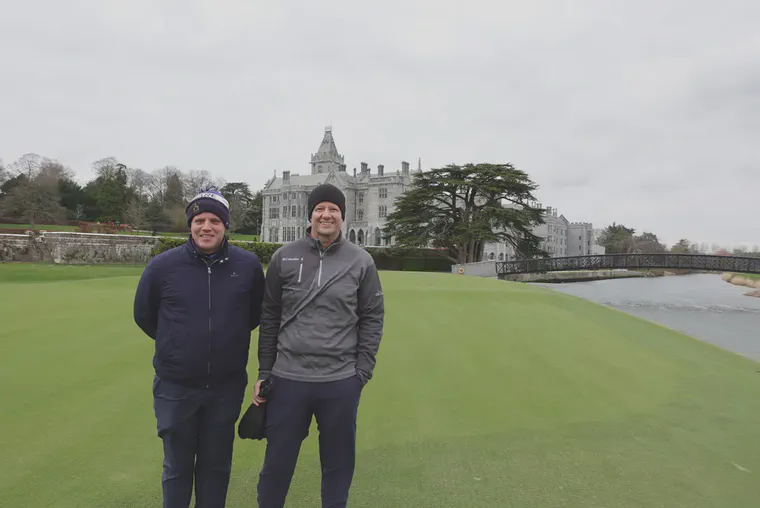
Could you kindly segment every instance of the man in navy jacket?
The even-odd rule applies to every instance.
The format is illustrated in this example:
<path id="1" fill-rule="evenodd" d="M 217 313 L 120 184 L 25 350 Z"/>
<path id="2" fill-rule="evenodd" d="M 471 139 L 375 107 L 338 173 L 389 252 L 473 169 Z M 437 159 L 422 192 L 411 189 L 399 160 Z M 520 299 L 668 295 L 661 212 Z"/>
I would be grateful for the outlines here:
<path id="1" fill-rule="evenodd" d="M 147 335 L 155 340 L 153 396 L 158 435 L 162 439 L 164 452 L 162 483 L 164 508 L 189 508 L 194 485 L 197 508 L 225 507 L 231 467 L 235 424 L 239 416 L 247 383 L 247 367 L 251 332 L 259 325 L 265 280 L 262 266 L 257 256 L 228 243 L 226 232 L 229 227 L 229 202 L 216 191 L 202 192 L 191 200 L 186 209 L 190 236 L 186 243 L 154 257 L 144 271 L 137 287 L 134 303 L 134 320 Z"/>

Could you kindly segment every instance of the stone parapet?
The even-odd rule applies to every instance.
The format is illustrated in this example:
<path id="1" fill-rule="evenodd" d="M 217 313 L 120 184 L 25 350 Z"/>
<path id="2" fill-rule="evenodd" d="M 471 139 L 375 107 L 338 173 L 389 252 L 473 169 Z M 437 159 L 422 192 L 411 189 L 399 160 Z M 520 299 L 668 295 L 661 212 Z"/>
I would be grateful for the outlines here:
<path id="1" fill-rule="evenodd" d="M 159 241 L 161 237 L 87 233 L 61 232 L 44 232 L 38 236 L 11 234 L 0 234 L 0 261 L 5 262 L 49 262 L 60 264 L 143 264 L 149 260 L 152 249 Z"/>

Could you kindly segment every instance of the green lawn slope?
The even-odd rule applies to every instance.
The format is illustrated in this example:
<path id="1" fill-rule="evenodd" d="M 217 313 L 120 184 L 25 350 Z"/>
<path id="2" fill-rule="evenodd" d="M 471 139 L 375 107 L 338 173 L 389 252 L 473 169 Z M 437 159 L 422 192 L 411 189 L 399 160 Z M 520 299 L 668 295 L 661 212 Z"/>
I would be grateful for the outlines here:
<path id="1" fill-rule="evenodd" d="M 386 298 L 386 330 L 375 376 L 364 392 L 360 408 L 357 469 L 350 503 L 351 507 L 606 507 L 753 507 L 760 498 L 760 364 L 655 325 L 573 297 L 515 283 L 443 274 L 382 272 Z M 0 265 L 0 303 L 3 313 L 0 335 L 0 384 L 3 390 L 3 416 L 0 422 L 0 506 L 113 507 L 160 506 L 161 447 L 152 410 L 152 342 L 132 323 L 132 299 L 140 268 L 108 268 L 25 266 L 25 278 L 36 283 L 22 282 L 17 265 Z M 237 440 L 228 506 L 255 506 L 255 488 L 265 443 Z M 287 506 L 319 506 L 319 466 L 315 427 L 304 445 Z M 251 356 L 251 373 L 256 369 L 255 350 Z"/>

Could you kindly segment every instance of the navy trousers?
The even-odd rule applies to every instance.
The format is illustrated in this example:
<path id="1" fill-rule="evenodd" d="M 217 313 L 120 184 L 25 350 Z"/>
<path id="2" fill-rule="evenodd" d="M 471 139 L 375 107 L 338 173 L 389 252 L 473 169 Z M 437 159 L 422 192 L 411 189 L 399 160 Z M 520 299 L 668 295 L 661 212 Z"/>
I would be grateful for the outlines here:
<path id="1" fill-rule="evenodd" d="M 158 436 L 162 439 L 164 455 L 162 480 L 163 508 L 189 508 L 194 486 L 197 508 L 221 508 L 225 506 L 230 475 L 236 422 L 240 414 L 246 385 L 245 380 L 210 389 L 191 388 L 157 378 L 153 381 L 154 409 L 157 421 Z"/>
<path id="2" fill-rule="evenodd" d="M 266 431 L 267 446 L 257 489 L 258 508 L 283 508 L 296 465 L 302 441 L 307 437 L 312 417 L 316 418 L 319 434 L 319 450 L 322 476 L 321 495 L 323 508 L 345 508 L 354 473 L 357 413 L 362 387 L 360 380 L 357 376 L 338 381 L 319 383 L 301 382 L 274 377 L 274 386 L 268 400 Z"/>

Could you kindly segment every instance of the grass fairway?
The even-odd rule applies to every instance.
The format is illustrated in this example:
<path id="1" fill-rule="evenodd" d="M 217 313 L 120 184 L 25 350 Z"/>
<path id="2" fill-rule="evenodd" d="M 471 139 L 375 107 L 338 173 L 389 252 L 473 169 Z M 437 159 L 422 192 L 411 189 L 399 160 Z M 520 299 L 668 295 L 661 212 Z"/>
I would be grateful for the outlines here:
<path id="1" fill-rule="evenodd" d="M 426 507 L 606 507 L 754 507 L 760 498 L 760 365 L 672 331 L 567 295 L 519 284 L 442 274 L 383 272 L 386 301 L 386 331 L 375 376 L 363 394 L 360 410 L 357 470 L 350 503 L 353 508 Z M 0 422 L 0 507 L 160 507 L 161 448 L 152 411 L 152 343 L 131 321 L 132 298 L 140 268 L 101 268 L 26 266 L 25 277 L 38 280 L 32 284 L 19 281 L 17 265 L 0 265 L 3 325 L 0 329 L 0 384 L 3 388 L 3 416 Z M 255 488 L 265 442 L 237 441 L 228 507 L 255 506 Z M 288 502 L 289 507 L 319 507 L 319 467 L 315 428 L 305 443 Z M 251 373 L 256 368 L 255 351 L 251 356 Z M 43 280 L 54 272 L 58 280 Z"/>

